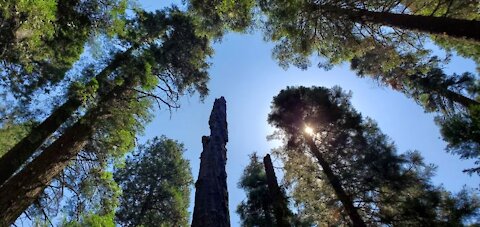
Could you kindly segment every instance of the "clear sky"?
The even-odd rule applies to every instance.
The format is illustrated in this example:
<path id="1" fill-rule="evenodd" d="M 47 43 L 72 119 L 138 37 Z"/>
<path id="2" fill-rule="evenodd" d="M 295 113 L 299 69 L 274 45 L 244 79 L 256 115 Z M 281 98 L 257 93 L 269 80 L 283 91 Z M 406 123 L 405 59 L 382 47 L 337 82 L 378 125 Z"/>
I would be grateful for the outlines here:
<path id="1" fill-rule="evenodd" d="M 357 78 L 349 69 L 347 65 L 326 71 L 313 67 L 305 72 L 292 67 L 286 71 L 279 67 L 271 55 L 273 44 L 263 41 L 261 34 L 228 34 L 221 43 L 215 43 L 215 54 L 211 60 L 212 66 L 209 72 L 211 77 L 209 84 L 210 94 L 202 103 L 197 96 L 182 98 L 181 108 L 171 114 L 166 110 L 156 110 L 154 120 L 147 127 L 144 135 L 140 136 L 140 142 L 162 135 L 184 143 L 186 150 L 185 157 L 190 160 L 194 179 L 198 177 L 199 159 L 202 149 L 201 136 L 210 134 L 208 122 L 214 99 L 223 95 L 227 101 L 227 116 L 229 135 L 229 141 L 227 145 L 227 166 L 230 214 L 232 226 L 239 226 L 239 218 L 235 211 L 237 206 L 245 197 L 244 192 L 236 187 L 244 167 L 249 163 L 248 155 L 256 151 L 262 156 L 278 145 L 276 141 L 267 141 L 266 137 L 274 130 L 266 123 L 272 99 L 282 89 L 294 85 L 331 87 L 337 85 L 353 92 L 352 102 L 354 107 L 365 116 L 375 119 L 384 133 L 388 135 L 397 145 L 399 153 L 409 150 L 419 150 L 427 163 L 438 165 L 437 174 L 434 178 L 434 184 L 442 184 L 448 189 L 455 192 L 465 186 L 478 187 L 480 180 L 478 176 L 469 176 L 460 171 L 473 165 L 473 161 L 459 161 L 459 157 L 448 154 L 444 151 L 445 144 L 440 137 L 439 130 L 433 121 L 433 115 L 424 113 L 423 109 L 412 100 L 407 98 L 402 94 L 380 86 L 374 80 Z M 454 59 L 451 71 L 470 69 L 474 68 L 473 63 L 462 59 Z M 165 3 L 143 0 L 142 5 L 151 10 L 165 5 Z M 194 190 L 192 190 L 191 207 L 193 207 L 193 198 Z"/>

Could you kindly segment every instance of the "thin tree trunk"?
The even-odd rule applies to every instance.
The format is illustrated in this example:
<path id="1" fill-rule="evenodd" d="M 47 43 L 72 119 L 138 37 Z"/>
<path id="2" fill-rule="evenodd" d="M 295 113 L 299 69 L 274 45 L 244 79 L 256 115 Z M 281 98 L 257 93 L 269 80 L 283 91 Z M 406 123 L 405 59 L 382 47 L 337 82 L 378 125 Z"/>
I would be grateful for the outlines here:
<path id="1" fill-rule="evenodd" d="M 291 225 L 288 219 L 288 211 L 286 199 L 282 194 L 279 186 L 278 185 L 276 176 L 274 171 L 272 162 L 269 154 L 267 154 L 263 160 L 266 173 L 268 189 L 271 198 L 273 202 L 275 218 L 276 218 L 276 223 L 278 227 L 290 227 Z"/>
<path id="2" fill-rule="evenodd" d="M 58 175 L 76 156 L 87 143 L 90 137 L 95 130 L 95 123 L 104 116 L 107 116 L 112 108 L 119 107 L 114 104 L 120 99 L 127 96 L 132 90 L 127 89 L 132 86 L 127 81 L 126 84 L 116 87 L 101 100 L 98 106 L 88 112 L 85 116 L 70 127 L 54 142 L 48 147 L 44 151 L 17 174 L 0 187 L 0 226 L 8 226 L 14 222 L 22 212 L 24 212 L 41 194 L 54 177 Z"/>
<path id="3" fill-rule="evenodd" d="M 480 42 L 480 21 L 472 20 L 459 19 L 444 17 L 427 16 L 419 15 L 399 14 L 387 12 L 377 12 L 360 9 L 347 9 L 334 6 L 320 5 L 314 4 L 308 6 L 317 9 L 323 10 L 323 12 L 334 12 L 346 16 L 351 20 L 363 24 L 367 23 L 384 25 L 389 27 L 409 30 L 436 35 L 444 35 L 456 38 L 464 38 Z"/>
<path id="4" fill-rule="evenodd" d="M 76 110 L 81 106 L 82 102 L 75 97 L 71 97 L 61 106 L 54 110 L 52 114 L 39 125 L 33 129 L 31 132 L 0 158 L 0 185 L 3 185 L 14 173 L 18 171 L 35 152 L 46 140 L 50 136 L 73 115 Z M 95 77 L 100 83 L 100 89 L 104 90 L 107 85 L 104 80 L 130 56 L 131 51 L 133 51 L 134 46 L 125 52 L 117 55 L 110 64 Z"/>
<path id="5" fill-rule="evenodd" d="M 351 199 L 344 190 L 340 181 L 333 171 L 328 163 L 324 158 L 316 146 L 311 136 L 305 136 L 309 147 L 312 154 L 317 158 L 318 162 L 322 168 L 330 184 L 334 190 L 336 195 L 343 205 L 352 222 L 354 227 L 366 227 L 365 223 L 359 214 L 356 207 L 353 205 L 353 201 Z"/>

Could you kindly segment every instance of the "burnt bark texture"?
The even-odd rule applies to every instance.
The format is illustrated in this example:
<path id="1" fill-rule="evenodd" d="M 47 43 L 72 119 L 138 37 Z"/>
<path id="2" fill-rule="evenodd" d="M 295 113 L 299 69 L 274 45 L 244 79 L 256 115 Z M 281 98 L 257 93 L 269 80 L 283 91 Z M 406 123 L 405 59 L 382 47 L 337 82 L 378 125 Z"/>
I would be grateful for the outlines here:
<path id="1" fill-rule="evenodd" d="M 203 150 L 200 158 L 201 160 L 198 178 L 195 184 L 196 189 L 195 196 L 195 203 L 191 227 L 204 227 L 208 226 L 223 227 L 230 227 L 230 220 L 228 206 L 228 193 L 226 180 L 227 176 L 225 168 L 227 159 L 226 154 L 226 144 L 228 141 L 228 134 L 226 116 L 226 100 L 222 97 L 215 100 L 209 121 L 210 129 L 210 136 L 202 136 Z"/>
<path id="2" fill-rule="evenodd" d="M 119 108 L 123 104 L 119 104 L 120 99 L 128 97 L 134 91 L 128 88 L 134 85 L 128 79 L 124 85 L 118 86 L 102 98 L 97 106 L 86 113 L 86 115 L 64 131 L 62 135 L 50 145 L 44 149 L 42 153 L 4 184 L 0 188 L 0 226 L 8 226 L 14 222 L 22 212 L 23 212 L 38 198 L 54 177 L 61 173 L 66 166 L 70 163 L 87 143 L 90 137 L 95 130 L 95 122 L 107 116 L 112 108 Z"/>
<path id="3" fill-rule="evenodd" d="M 291 226 L 288 215 L 289 215 L 286 198 L 284 197 L 278 184 L 271 159 L 269 153 L 263 158 L 266 175 L 268 188 L 268 190 L 273 203 L 275 219 L 278 227 L 289 227 Z"/>
<path id="4" fill-rule="evenodd" d="M 341 182 L 330 167 L 329 163 L 323 158 L 323 156 L 316 146 L 311 136 L 306 136 L 306 140 L 311 152 L 315 157 L 320 165 L 328 181 L 332 187 L 337 197 L 342 204 L 346 212 L 350 218 L 354 227 L 366 227 L 365 223 L 359 214 L 357 208 L 355 207 L 351 198 L 344 190 L 342 186 Z"/>

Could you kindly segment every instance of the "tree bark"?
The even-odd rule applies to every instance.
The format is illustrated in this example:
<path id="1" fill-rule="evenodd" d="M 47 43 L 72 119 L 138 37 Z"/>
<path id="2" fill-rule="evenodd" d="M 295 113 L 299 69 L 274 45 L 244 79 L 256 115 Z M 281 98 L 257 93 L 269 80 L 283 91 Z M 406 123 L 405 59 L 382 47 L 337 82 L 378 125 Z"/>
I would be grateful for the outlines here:
<path id="1" fill-rule="evenodd" d="M 472 106 L 476 105 L 480 105 L 480 103 L 474 100 L 460 94 L 447 89 L 445 90 L 447 91 L 443 91 L 445 97 L 446 97 L 450 100 L 451 100 L 463 106 L 467 109 Z"/>
<path id="2" fill-rule="evenodd" d="M 46 140 L 50 136 L 63 124 L 67 121 L 82 104 L 80 100 L 75 97 L 71 97 L 61 106 L 54 110 L 52 114 L 39 125 L 33 129 L 31 132 L 0 158 L 0 185 L 3 185 L 14 173 L 18 171 L 35 152 Z M 105 68 L 95 77 L 100 83 L 100 89 L 109 91 L 106 87 L 107 83 L 104 82 L 109 75 L 125 61 L 126 61 L 133 49 L 131 47 L 130 49 L 116 56 L 109 65 Z"/>
<path id="3" fill-rule="evenodd" d="M 60 137 L 44 150 L 41 154 L 28 164 L 21 171 L 0 187 L 0 226 L 8 226 L 14 222 L 22 212 L 24 212 L 41 194 L 50 181 L 56 176 L 70 163 L 87 143 L 89 138 L 95 130 L 95 122 L 109 114 L 111 108 L 119 108 L 115 104 L 123 97 L 128 96 L 129 92 L 133 92 L 129 87 L 133 86 L 129 81 L 124 84 L 115 88 L 101 99 L 99 105 L 86 113 L 87 114 L 66 130 Z"/>
<path id="4" fill-rule="evenodd" d="M 441 96 L 448 100 L 456 103 L 462 106 L 468 110 L 470 106 L 480 105 L 478 101 L 465 96 L 460 93 L 448 89 L 449 85 L 443 84 L 436 86 L 432 86 L 432 84 L 436 84 L 430 80 L 432 79 L 428 77 L 424 78 L 415 74 L 407 77 L 406 78 L 417 86 L 421 87 L 425 90 L 437 93 Z"/>
<path id="5" fill-rule="evenodd" d="M 311 152 L 316 158 L 326 176 L 336 195 L 343 205 L 345 210 L 349 216 L 352 222 L 353 226 L 358 227 L 366 227 L 365 223 L 359 214 L 356 207 L 353 205 L 353 201 L 347 194 L 344 190 L 340 181 L 333 171 L 328 163 L 324 158 L 316 146 L 311 136 L 306 135 L 306 140 Z"/>
<path id="6" fill-rule="evenodd" d="M 280 188 L 278 185 L 274 170 L 269 153 L 263 159 L 266 174 L 268 189 L 270 196 L 273 202 L 274 210 L 275 217 L 277 226 L 280 227 L 290 227 L 291 225 L 288 218 L 288 211 L 286 199 L 281 192 Z"/>
<path id="7" fill-rule="evenodd" d="M 205 227 L 209 226 L 216 227 L 230 227 L 230 221 L 228 205 L 228 191 L 226 179 L 227 175 L 225 169 L 227 158 L 227 153 L 226 144 L 228 141 L 228 134 L 226 116 L 226 100 L 222 97 L 215 100 L 209 121 L 210 129 L 210 136 L 202 136 L 203 151 L 200 158 L 201 160 L 198 178 L 195 184 L 196 189 L 195 194 L 195 201 L 191 227 Z"/>
<path id="8" fill-rule="evenodd" d="M 73 112 L 78 109 L 81 103 L 78 99 L 70 99 L 61 106 L 39 125 L 33 128 L 31 132 L 0 158 L 0 186 L 4 183 L 22 166 L 53 132 L 54 132 L 69 118 L 70 118 Z"/>
<path id="9" fill-rule="evenodd" d="M 347 9 L 334 6 L 325 6 L 327 5 L 320 6 L 316 4 L 314 6 L 310 5 L 310 7 L 314 7 L 314 9 L 324 9 L 323 12 L 332 12 L 344 15 L 351 20 L 363 24 L 367 23 L 384 25 L 389 27 L 403 29 L 436 35 L 444 35 L 456 38 L 464 38 L 479 42 L 480 42 L 480 21 L 472 20 L 459 19 L 444 17 L 427 16 L 419 15 L 399 14 L 387 12 L 377 12 L 360 9 Z"/>

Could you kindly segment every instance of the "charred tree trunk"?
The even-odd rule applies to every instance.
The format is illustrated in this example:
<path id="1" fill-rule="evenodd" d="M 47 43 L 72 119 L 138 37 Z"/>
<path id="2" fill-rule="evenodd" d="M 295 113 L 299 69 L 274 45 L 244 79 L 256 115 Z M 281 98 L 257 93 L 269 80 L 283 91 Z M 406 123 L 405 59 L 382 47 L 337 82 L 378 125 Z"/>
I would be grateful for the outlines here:
<path id="1" fill-rule="evenodd" d="M 214 105 L 209 121 L 211 136 L 202 136 L 203 149 L 200 166 L 199 175 L 196 183 L 195 202 L 191 227 L 205 227 L 209 226 L 222 227 L 229 227 L 230 223 L 228 205 L 228 193 L 226 180 L 227 176 L 225 169 L 227 157 L 226 156 L 226 144 L 228 141 L 228 136 L 226 116 L 226 101 L 222 96 L 220 99 L 216 99 Z"/>
<path id="2" fill-rule="evenodd" d="M 89 138 L 93 133 L 95 129 L 95 123 L 101 118 L 109 115 L 110 108 L 120 108 L 122 105 L 119 100 L 128 96 L 134 91 L 127 89 L 133 85 L 128 80 L 124 85 L 116 87 L 101 99 L 99 105 L 88 112 L 85 116 L 70 127 L 54 142 L 43 151 L 40 155 L 27 165 L 21 171 L 0 187 L 0 226 L 8 226 L 14 222 L 18 216 L 28 208 L 41 194 L 50 181 L 56 176 L 70 163 L 87 143 Z"/>
<path id="3" fill-rule="evenodd" d="M 291 225 L 289 221 L 288 215 L 289 215 L 286 198 L 283 195 L 279 186 L 278 185 L 276 176 L 274 171 L 272 162 L 269 153 L 263 158 L 266 175 L 268 188 L 268 190 L 273 203 L 274 208 L 274 212 L 277 226 L 280 227 L 290 227 Z"/>
<path id="4" fill-rule="evenodd" d="M 61 106 L 53 111 L 53 113 L 40 124 L 36 127 L 24 138 L 0 158 L 0 186 L 2 185 L 24 164 L 46 140 L 50 136 L 63 124 L 67 121 L 82 104 L 82 103 L 77 97 L 71 97 Z M 100 83 L 100 89 L 105 90 L 111 90 L 106 88 L 107 84 L 102 82 L 118 67 L 123 64 L 130 55 L 132 48 L 125 52 L 117 55 L 110 64 L 97 75 L 96 78 Z"/>
<path id="5" fill-rule="evenodd" d="M 456 38 L 464 38 L 480 42 L 480 21 L 472 20 L 459 19 L 444 17 L 427 16 L 419 15 L 401 14 L 386 12 L 377 12 L 360 9 L 348 9 L 335 6 L 311 4 L 307 6 L 311 9 L 319 10 L 325 13 L 333 13 L 344 16 L 353 21 L 363 24 L 376 24 L 383 25 L 395 28 L 403 29 L 436 35 L 444 35 Z"/>
<path id="6" fill-rule="evenodd" d="M 358 227 L 366 227 L 365 223 L 359 214 L 356 207 L 353 205 L 353 201 L 347 194 L 344 190 L 340 181 L 333 171 L 328 163 L 324 158 L 316 146 L 311 136 L 305 136 L 309 147 L 311 152 L 317 159 L 325 174 L 336 195 L 343 205 L 345 210 L 349 216 L 352 222 L 353 226 Z"/>

